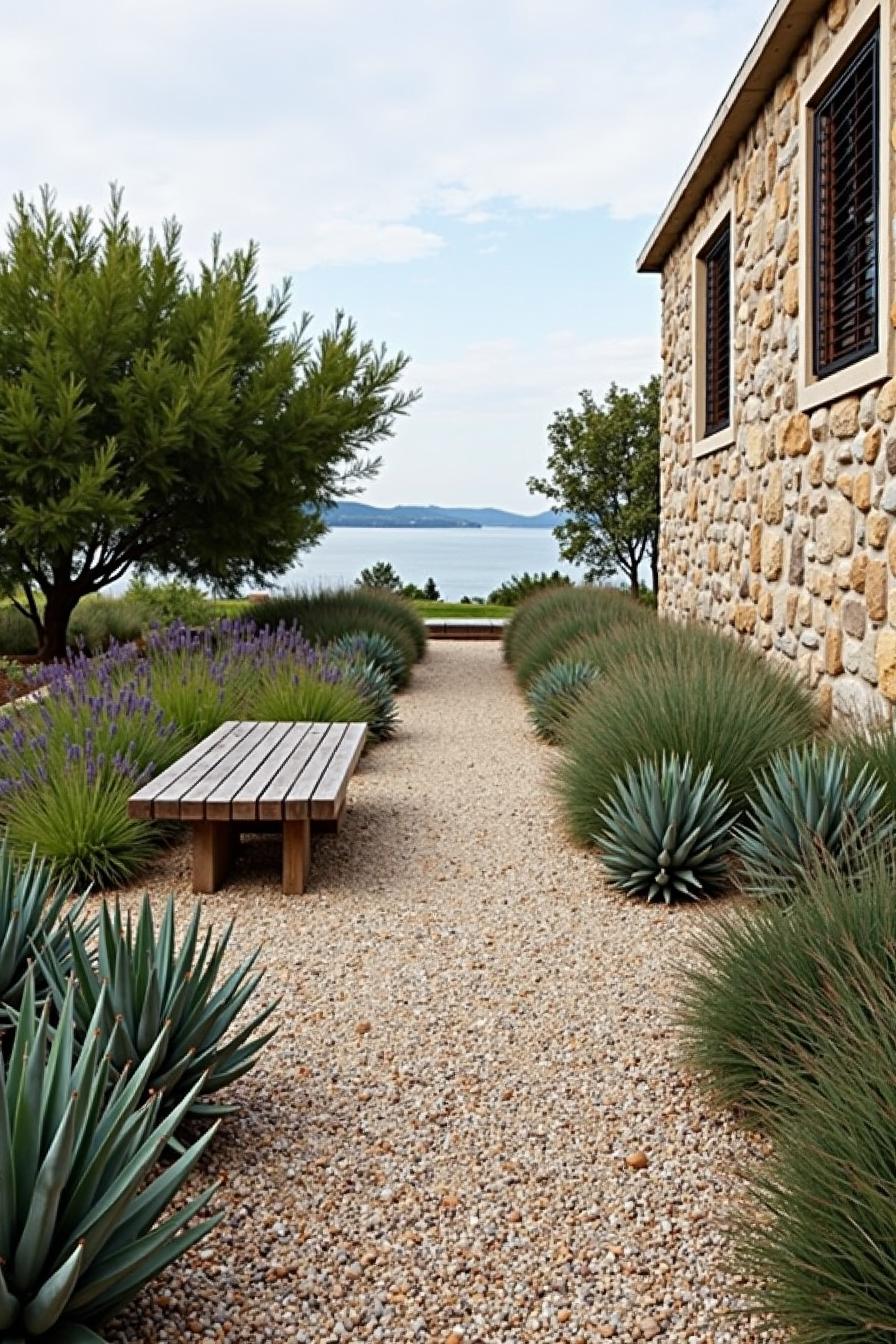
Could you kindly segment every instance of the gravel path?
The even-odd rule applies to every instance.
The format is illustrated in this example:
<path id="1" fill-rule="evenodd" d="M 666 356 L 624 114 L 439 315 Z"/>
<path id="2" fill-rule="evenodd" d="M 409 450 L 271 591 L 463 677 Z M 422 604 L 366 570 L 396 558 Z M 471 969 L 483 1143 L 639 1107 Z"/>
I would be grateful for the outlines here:
<path id="1" fill-rule="evenodd" d="M 403 729 L 395 743 L 368 754 L 355 781 L 343 832 L 317 841 L 308 895 L 284 899 L 276 886 L 276 850 L 263 838 L 249 847 L 230 887 L 205 901 L 215 924 L 237 915 L 239 948 L 265 942 L 269 991 L 283 994 L 279 1033 L 253 1074 L 232 1090 L 241 1110 L 224 1125 L 202 1175 L 222 1175 L 227 1219 L 208 1241 L 146 1291 L 109 1337 L 124 1344 L 160 1341 L 435 1341 L 446 1344 L 662 1339 L 704 1344 L 766 1339 L 744 1315 L 730 1316 L 740 1288 L 726 1273 L 722 1218 L 751 1142 L 705 1108 L 696 1090 L 677 1068 L 670 1005 L 674 966 L 700 910 L 660 910 L 623 902 L 603 889 L 596 860 L 570 847 L 552 816 L 548 778 L 553 753 L 535 742 L 497 644 L 434 645 L 402 702 Z M 177 847 L 152 872 L 152 893 L 178 892 L 188 909 L 188 852 Z"/>

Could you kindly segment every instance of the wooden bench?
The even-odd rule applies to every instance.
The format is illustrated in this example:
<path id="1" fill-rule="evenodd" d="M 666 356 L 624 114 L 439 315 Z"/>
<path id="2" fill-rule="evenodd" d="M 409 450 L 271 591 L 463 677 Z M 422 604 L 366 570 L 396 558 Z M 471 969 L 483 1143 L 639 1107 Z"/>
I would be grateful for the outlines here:
<path id="1" fill-rule="evenodd" d="M 228 721 L 129 799 L 128 812 L 133 818 L 187 822 L 193 828 L 193 890 L 207 894 L 218 889 L 224 880 L 241 831 L 275 829 L 283 831 L 282 887 L 285 894 L 302 894 L 309 872 L 312 821 L 335 827 L 341 820 L 349 781 L 363 750 L 366 734 L 365 724 L 286 723 Z"/>

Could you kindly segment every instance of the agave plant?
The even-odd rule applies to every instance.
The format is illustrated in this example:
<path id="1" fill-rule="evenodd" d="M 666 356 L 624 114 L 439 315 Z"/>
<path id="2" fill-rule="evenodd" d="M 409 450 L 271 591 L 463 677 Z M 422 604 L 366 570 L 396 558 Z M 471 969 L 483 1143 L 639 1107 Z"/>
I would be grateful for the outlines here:
<path id="1" fill-rule="evenodd" d="M 645 896 L 649 902 L 661 897 L 667 904 L 677 897 L 695 898 L 718 891 L 726 884 L 734 809 L 724 780 L 714 781 L 710 765 L 698 774 L 689 756 L 681 759 L 673 754 L 659 763 L 646 759 L 617 779 L 615 794 L 599 815 L 601 824 L 594 838 L 601 849 L 603 862 L 614 882 L 627 894 Z"/>
<path id="2" fill-rule="evenodd" d="M 815 743 L 778 754 L 755 778 L 755 795 L 745 824 L 736 831 L 736 848 L 743 865 L 742 886 L 753 894 L 787 899 L 803 879 L 808 854 L 818 855 L 837 865 L 858 863 L 865 848 L 886 842 L 893 832 L 893 817 L 883 805 L 885 786 L 866 765 L 851 777 L 849 758 L 843 748 Z"/>
<path id="3" fill-rule="evenodd" d="M 214 1126 L 152 1180 L 148 1174 L 200 1090 L 199 1082 L 163 1120 L 158 1096 L 145 1100 L 149 1079 L 166 1049 L 169 1025 L 148 1046 L 138 1067 L 124 1072 L 110 1090 L 111 1059 L 101 1042 L 110 989 L 102 987 L 81 1050 L 76 1047 L 74 988 L 67 989 L 54 1033 L 49 1030 L 50 1000 L 38 1015 L 33 974 L 25 982 L 7 1069 L 0 1057 L 0 1338 L 13 1344 L 103 1344 L 95 1328 L 134 1297 L 148 1280 L 201 1239 L 220 1221 L 221 1214 L 191 1222 L 207 1205 L 217 1185 L 212 1185 L 158 1222 L 211 1139 Z"/>
<path id="4" fill-rule="evenodd" d="M 363 698 L 367 712 L 366 721 L 370 736 L 378 741 L 387 741 L 396 733 L 399 715 L 392 683 L 387 672 L 373 661 L 360 659 L 349 659 L 346 663 L 348 679 L 354 683 Z"/>
<path id="5" fill-rule="evenodd" d="M 538 736 L 548 741 L 556 742 L 568 716 L 582 695 L 596 678 L 597 671 L 589 661 L 571 657 L 561 657 L 554 661 L 537 676 L 527 692 L 529 713 Z"/>
<path id="6" fill-rule="evenodd" d="M 51 949 L 60 954 L 66 941 L 66 927 L 60 917 L 73 896 L 72 886 L 55 880 L 52 868 L 45 862 L 38 862 L 33 852 L 28 863 L 18 863 L 5 843 L 0 846 L 0 1009 L 16 1008 L 20 1000 L 29 962 L 33 961 L 36 950 Z M 70 906 L 67 917 L 75 923 L 80 919 L 86 897 L 82 897 Z"/>
<path id="7" fill-rule="evenodd" d="M 196 906 L 181 947 L 176 950 L 174 903 L 169 897 L 157 934 L 149 901 L 145 896 L 135 926 L 117 902 L 112 910 L 106 902 L 100 909 L 97 952 L 94 958 L 84 932 L 68 922 L 69 942 L 66 955 L 50 948 L 39 958 L 59 1009 L 66 999 L 70 972 L 75 976 L 74 1014 L 77 1029 L 84 1038 L 97 1022 L 114 1071 L 123 1075 L 130 1065 L 153 1053 L 154 1062 L 146 1077 L 146 1091 L 160 1094 L 163 1112 L 179 1108 L 184 1097 L 190 1096 L 190 1114 L 206 1117 L 228 1114 L 234 1107 L 204 1100 L 247 1072 L 274 1031 L 252 1036 L 278 1006 L 274 1001 L 227 1039 L 228 1030 L 258 986 L 263 973 L 253 971 L 260 949 L 245 959 L 216 989 L 216 982 L 233 928 L 233 921 L 213 946 L 211 927 L 200 942 L 201 905 Z M 163 1047 L 154 1045 L 165 1027 Z"/>
<path id="8" fill-rule="evenodd" d="M 408 667 L 402 651 L 394 641 L 384 634 L 377 631 L 358 630 L 339 637 L 329 645 L 328 652 L 338 661 L 344 660 L 367 663 L 372 662 L 386 674 L 394 690 L 406 684 L 408 676 Z"/>

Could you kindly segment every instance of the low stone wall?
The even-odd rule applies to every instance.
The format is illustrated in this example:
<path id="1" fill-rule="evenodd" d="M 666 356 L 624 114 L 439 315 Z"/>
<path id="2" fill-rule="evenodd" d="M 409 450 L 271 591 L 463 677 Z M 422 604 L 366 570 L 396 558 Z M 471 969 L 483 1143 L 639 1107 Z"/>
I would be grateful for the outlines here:
<path id="1" fill-rule="evenodd" d="M 660 610 L 665 616 L 699 618 L 742 636 L 799 669 L 833 712 L 864 716 L 890 713 L 896 698 L 896 543 L 896 378 L 806 415 L 797 409 L 797 359 L 799 348 L 799 97 L 802 84 L 852 10 L 851 0 L 835 0 L 770 100 L 729 167 L 667 261 L 663 277 L 663 347 L 664 381 L 661 487 Z M 691 296 L 694 242 L 727 196 L 733 193 L 735 445 L 694 461 L 691 418 Z"/>

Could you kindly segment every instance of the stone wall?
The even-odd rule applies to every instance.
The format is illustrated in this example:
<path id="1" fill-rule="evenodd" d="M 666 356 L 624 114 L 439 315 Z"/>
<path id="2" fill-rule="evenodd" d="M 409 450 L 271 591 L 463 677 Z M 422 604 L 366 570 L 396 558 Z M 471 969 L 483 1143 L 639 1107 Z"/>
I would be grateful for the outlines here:
<path id="1" fill-rule="evenodd" d="M 806 415 L 797 409 L 797 356 L 799 348 L 799 102 L 801 85 L 854 7 L 855 0 L 834 0 L 714 189 L 665 264 L 663 279 L 663 352 L 664 374 L 660 610 L 666 616 L 695 617 L 736 633 L 800 670 L 833 712 L 865 716 L 893 709 L 896 693 L 896 378 Z M 694 241 L 732 191 L 735 202 L 732 237 L 735 260 L 734 323 L 735 446 L 693 460 L 691 398 L 691 297 Z"/>

